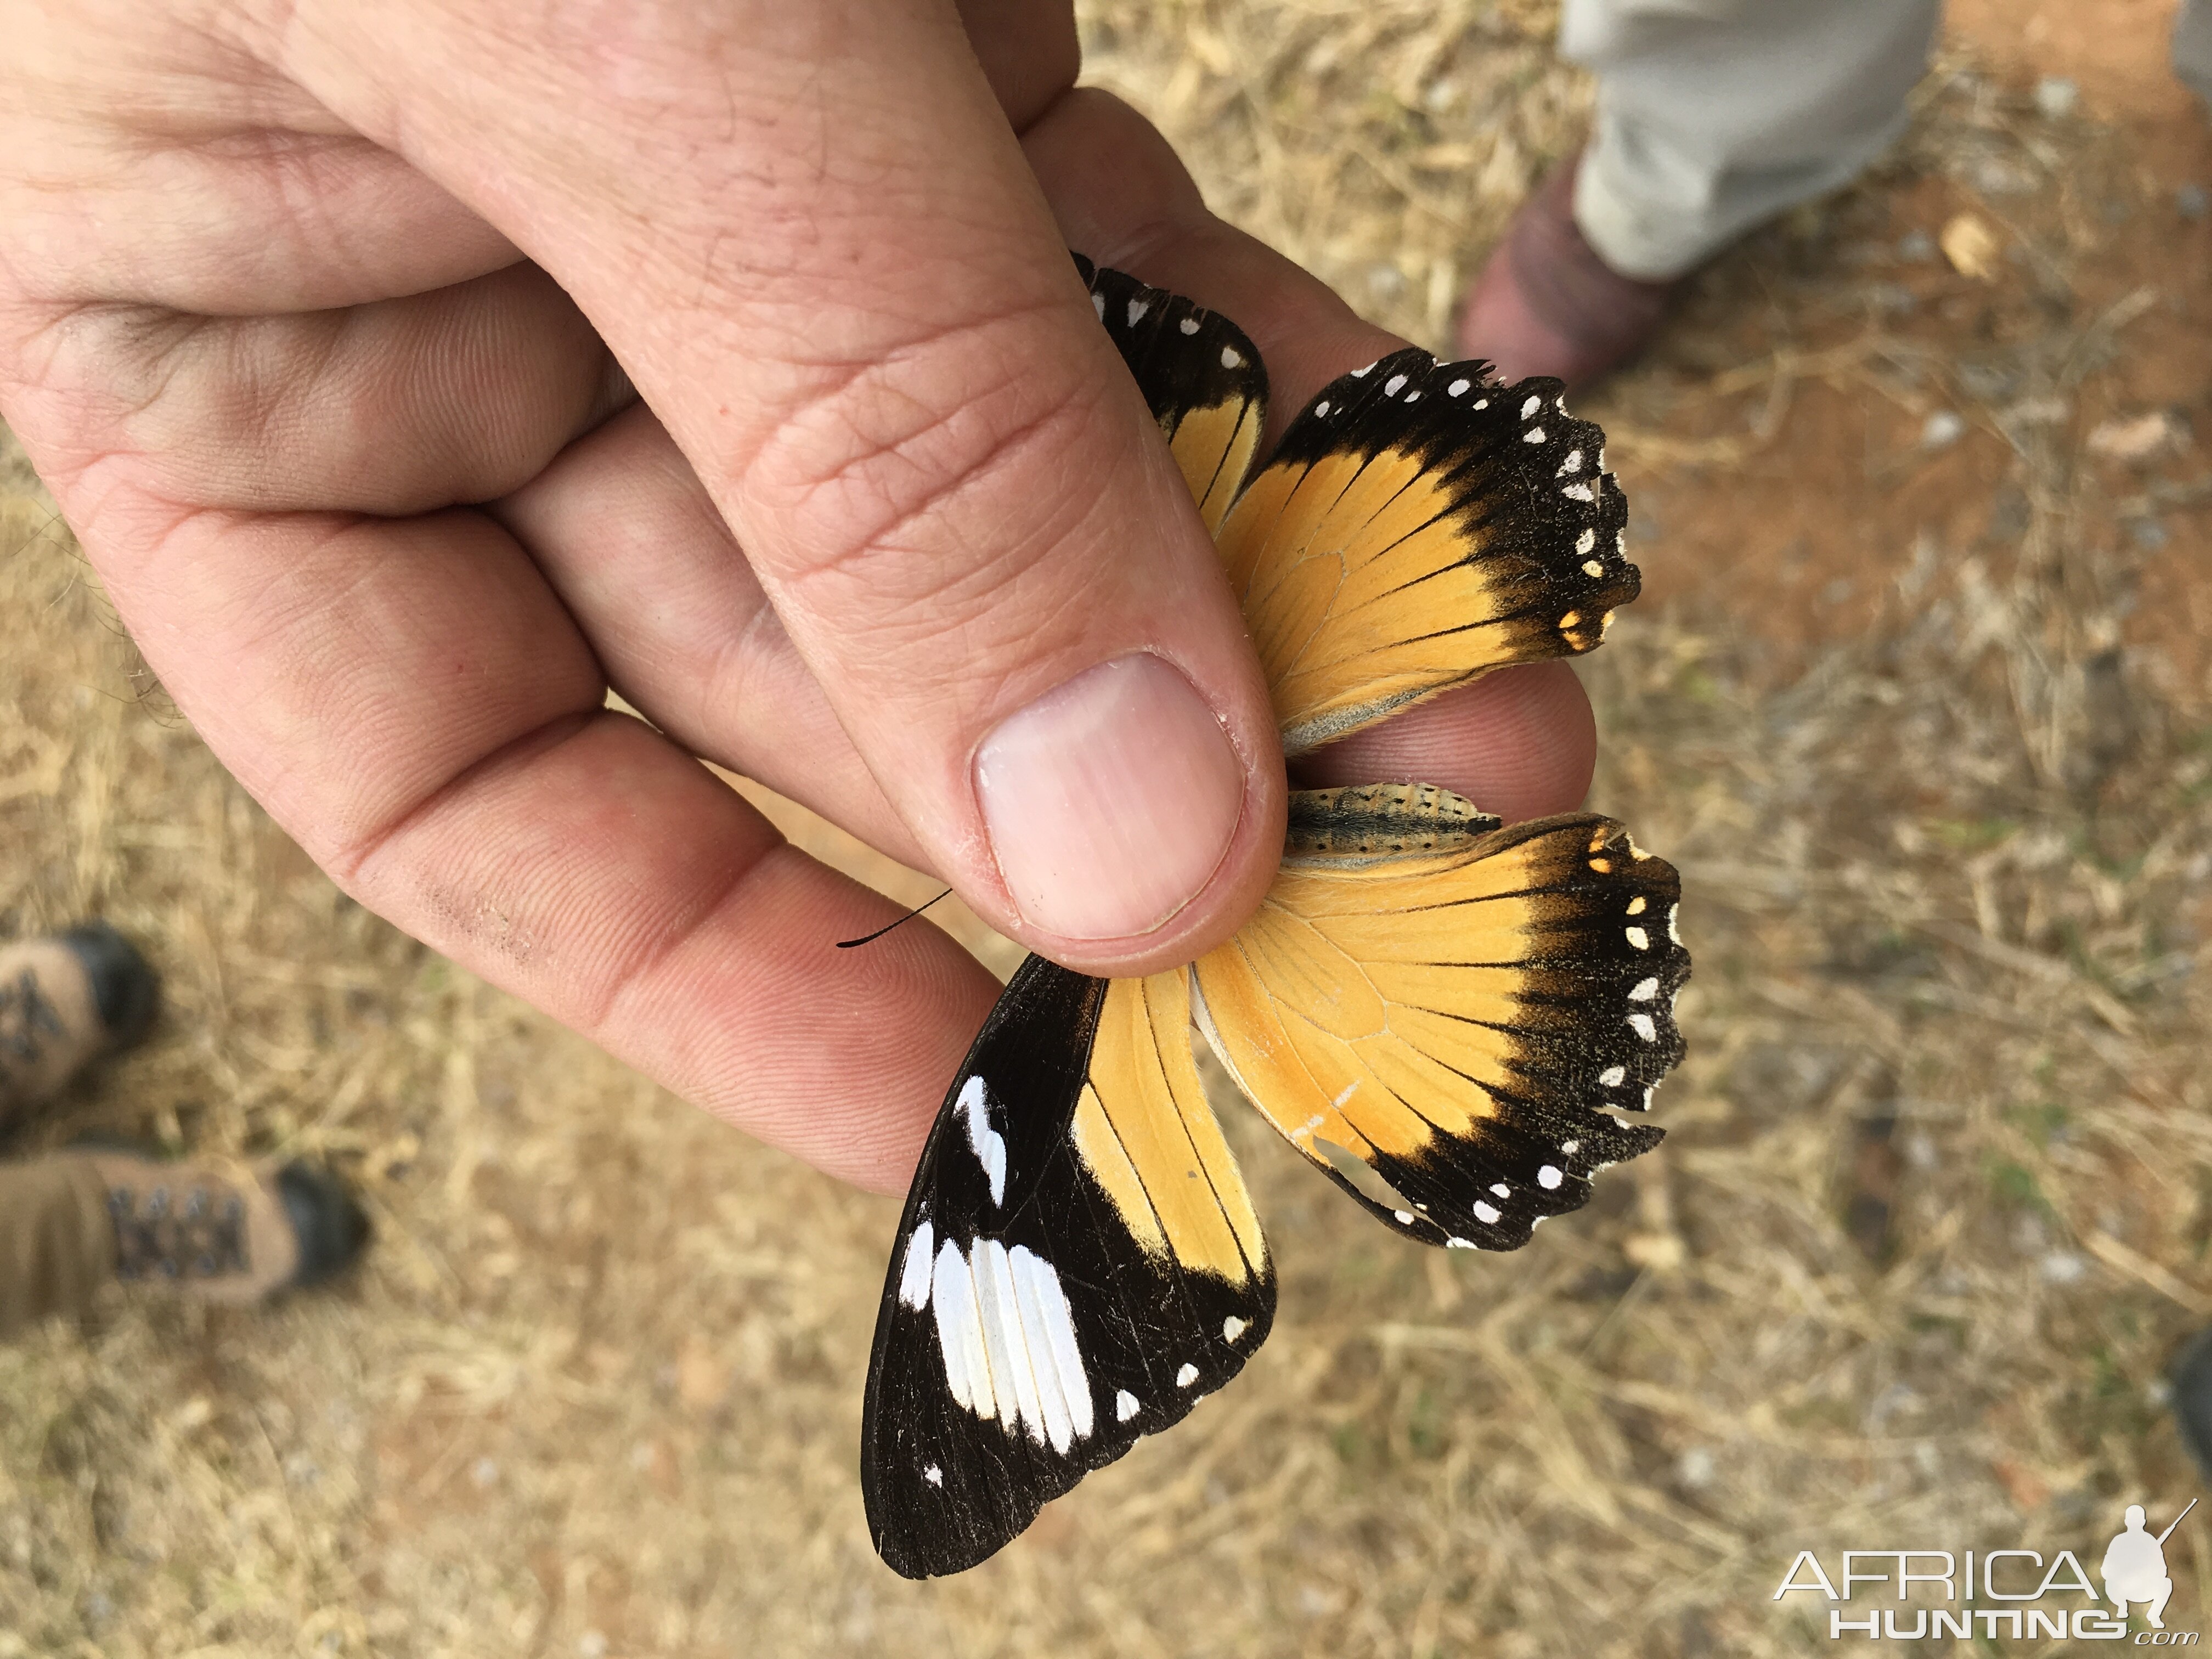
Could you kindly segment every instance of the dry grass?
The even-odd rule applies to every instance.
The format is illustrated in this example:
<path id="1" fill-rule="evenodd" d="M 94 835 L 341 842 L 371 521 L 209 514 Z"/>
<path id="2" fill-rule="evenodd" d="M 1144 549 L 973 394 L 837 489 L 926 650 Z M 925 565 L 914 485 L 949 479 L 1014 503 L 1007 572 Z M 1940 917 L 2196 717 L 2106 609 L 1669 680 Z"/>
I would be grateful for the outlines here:
<path id="1" fill-rule="evenodd" d="M 1176 1433 L 1089 1482 L 995 1563 L 952 1583 L 907 1586 L 873 1561 L 854 1480 L 862 1372 L 895 1206 L 842 1190 L 690 1111 L 342 900 L 131 676 L 133 657 L 26 473 L 0 480 L 0 593 L 13 669 L 0 690 L 0 935 L 100 911 L 153 944 L 173 995 L 157 1042 L 78 1092 L 16 1151 L 102 1125 L 198 1146 L 327 1152 L 361 1178 L 382 1229 L 371 1264 L 339 1294 L 240 1314 L 123 1301 L 0 1355 L 0 1653 L 1222 1655 L 1774 1655 L 1825 1644 L 1767 1596 L 1800 1547 L 2100 1547 L 2125 1500 L 2170 1515 L 2191 1485 L 2159 1396 L 2171 1346 L 2212 1316 L 2212 1104 L 2202 1069 L 2212 824 L 2207 684 L 2168 595 L 2206 547 L 2189 449 L 2133 471 L 2087 459 L 2087 435 L 2108 414 L 2187 400 L 2154 390 L 2179 355 L 2202 400 L 2212 335 L 2184 280 L 2205 263 L 2136 132 L 2051 120 L 1950 58 L 1904 150 L 1869 185 L 1731 258 L 1660 357 L 1599 400 L 1644 521 L 1652 594 L 1590 672 L 1608 745 L 1598 800 L 1683 866 L 1698 977 L 1681 1002 L 1692 1058 L 1661 1097 L 1671 1139 L 1515 1256 L 1433 1255 L 1399 1244 L 1234 1118 L 1283 1266 L 1281 1321 L 1246 1376 Z M 1228 211 L 1316 264 L 1381 319 L 1433 343 L 1467 259 L 1583 118 L 1584 85 L 1551 59 L 1542 6 L 1090 0 L 1095 74 L 1159 115 Z M 2013 262 L 1988 289 L 1896 252 L 1900 234 L 1967 208 L 2000 225 Z M 2212 1529 L 2200 1509 L 2171 1545 L 2188 1629 L 2212 1580 Z M 1927 416 L 1954 410 L 1969 430 L 1948 448 L 1919 447 Z M 1740 555 L 1767 576 L 1705 580 L 1698 562 Z"/>

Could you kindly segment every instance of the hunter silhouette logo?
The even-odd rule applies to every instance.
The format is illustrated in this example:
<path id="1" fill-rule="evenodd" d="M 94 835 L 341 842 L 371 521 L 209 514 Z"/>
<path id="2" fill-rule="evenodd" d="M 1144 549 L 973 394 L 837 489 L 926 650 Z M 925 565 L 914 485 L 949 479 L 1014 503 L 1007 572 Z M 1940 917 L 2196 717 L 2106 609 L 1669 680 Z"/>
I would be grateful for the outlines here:
<path id="1" fill-rule="evenodd" d="M 2124 1512 L 2124 1530 L 2112 1538 L 2100 1566 L 2108 1599 L 2115 1605 L 2118 1618 L 2125 1619 L 2130 1601 L 2144 1603 L 2148 1622 L 2154 1632 L 2165 1630 L 2162 1614 L 2174 1587 L 2165 1566 L 2163 1543 L 2195 1504 L 2194 1499 L 2166 1530 L 2154 1537 L 2145 1530 L 2145 1511 L 2141 1505 L 2130 1505 Z"/>
<path id="2" fill-rule="evenodd" d="M 2164 1615 L 2175 1588 L 2163 1547 L 2197 1504 L 2193 1498 L 2161 1532 L 2152 1534 L 2143 1506 L 2129 1505 L 2099 1565 L 2102 1593 L 2075 1552 L 2062 1549 L 2048 1560 L 2038 1551 L 1848 1550 L 1842 1553 L 1840 1578 L 1832 1578 L 1814 1550 L 1800 1550 L 1771 1599 L 1780 1602 L 1794 1593 L 1809 1593 L 1837 1604 L 1882 1596 L 1868 1585 L 1895 1586 L 1894 1601 L 1906 1602 L 1915 1584 L 1933 1587 L 1943 1606 L 1930 1606 L 1925 1590 L 1907 1626 L 1902 1607 L 1866 1608 L 1862 1617 L 1850 1617 L 1841 1605 L 1829 1607 L 1829 1639 L 1857 1633 L 1871 1639 L 1911 1640 L 1934 1637 L 1978 1638 L 1985 1647 L 1999 1639 L 2071 1638 L 2077 1641 L 2124 1641 L 2143 1647 L 2191 1647 L 2199 1644 L 2199 1632 L 2166 1630 Z M 2130 1631 L 2130 1610 L 2139 1613 L 2148 1628 Z M 2057 1598 L 2080 1598 L 2070 1607 Z"/>

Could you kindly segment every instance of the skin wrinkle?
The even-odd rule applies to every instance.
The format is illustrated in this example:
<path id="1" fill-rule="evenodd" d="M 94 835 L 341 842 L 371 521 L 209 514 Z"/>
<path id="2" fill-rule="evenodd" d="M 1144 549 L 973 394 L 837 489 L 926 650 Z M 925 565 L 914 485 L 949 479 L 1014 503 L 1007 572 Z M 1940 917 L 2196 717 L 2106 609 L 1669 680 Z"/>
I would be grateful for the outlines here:
<path id="1" fill-rule="evenodd" d="M 373 866 L 384 851 L 405 837 L 407 832 L 451 805 L 458 805 L 470 790 L 506 781 L 505 773 L 526 769 L 532 761 L 586 733 L 600 718 L 628 720 L 629 717 L 596 708 L 573 708 L 553 714 L 529 729 L 484 751 L 410 801 L 399 805 L 384 822 L 368 830 L 330 844 L 318 861 L 340 886 L 352 895 L 374 884 Z"/>
<path id="2" fill-rule="evenodd" d="M 969 583 L 996 584 L 1037 566 L 1061 544 L 1062 536 L 1041 526 L 998 551 L 968 545 L 960 550 L 972 562 L 920 559 L 902 538 L 939 518 L 962 522 L 958 507 L 963 496 L 1004 495 L 1006 474 L 1019 476 L 1034 465 L 1034 455 L 1060 456 L 1075 451 L 1092 400 L 1082 389 L 1071 387 L 1064 398 L 990 435 L 982 451 L 951 469 L 914 465 L 911 477 L 925 487 L 910 499 L 899 499 L 886 484 L 877 492 L 889 516 L 875 523 L 856 522 L 829 549 L 795 566 L 778 566 L 775 578 L 792 598 L 800 598 L 816 587 L 848 582 L 875 599 L 888 596 L 905 605 L 929 605 Z M 903 460 L 924 439 L 975 416 L 973 404 L 938 416 L 909 438 L 893 441 L 868 456 L 840 464 L 831 478 L 808 489 L 796 506 L 808 505 L 813 495 L 836 489 L 857 471 L 864 489 L 883 468 L 885 455 Z M 1089 504 L 1053 503 L 1054 520 L 1080 514 L 1076 530 L 1091 515 Z M 910 580 L 893 587 L 883 582 L 884 568 Z M 895 623 L 896 614 L 887 611 L 879 620 Z M 953 620 L 933 615 L 933 626 Z"/>
<path id="3" fill-rule="evenodd" d="M 706 898 L 669 921 L 659 936 L 639 945 L 634 960 L 610 967 L 585 1016 L 584 1033 L 596 1039 L 623 1016 L 635 993 L 642 995 L 677 955 L 709 932 L 726 915 L 750 914 L 758 907 L 745 902 L 768 860 L 789 848 L 782 836 L 770 829 L 760 851 L 723 874 Z"/>
<path id="4" fill-rule="evenodd" d="M 10 378 L 16 383 L 56 392 L 70 384 L 76 357 L 100 363 L 118 361 L 128 367 L 131 388 L 125 390 L 124 373 L 112 373 L 92 392 L 77 391 L 77 400 L 88 408 L 97 401 L 118 406 L 95 417 L 98 425 L 119 427 L 155 404 L 176 372 L 172 362 L 204 321 L 165 308 L 104 300 L 75 302 L 52 313 L 15 343 L 26 356 L 40 348 L 35 379 L 19 371 Z M 100 447 L 102 454 L 114 453 L 121 445 Z M 76 387 L 94 377 L 81 373 Z M 84 440 L 100 447 L 94 434 Z"/>
<path id="5" fill-rule="evenodd" d="M 313 689 L 307 703 L 310 714 L 336 697 L 339 720 L 322 714 L 314 724 L 356 727 L 355 743 L 368 753 L 406 746 L 375 741 L 381 734 L 362 725 L 372 707 L 359 701 L 352 685 L 331 684 L 314 629 L 302 620 L 316 611 L 343 615 L 356 593 L 380 598 L 382 573 L 378 559 L 349 556 L 339 544 L 365 532 L 373 538 L 380 527 L 373 520 L 335 520 L 335 514 L 300 514 L 295 522 L 325 520 L 323 533 L 305 544 L 291 562 L 293 571 L 312 570 L 312 579 L 283 580 L 235 595 L 233 611 L 215 624 L 234 656 L 259 654 L 297 665 L 273 677 L 284 684 Z M 553 720 L 595 712 L 605 697 L 605 680 L 586 639 L 571 625 L 569 641 L 578 657 L 567 672 L 578 674 L 579 686 L 573 701 L 533 719 L 533 731 Z M 343 859 L 348 842 L 341 836 L 326 858 L 320 849 L 330 840 L 287 811 L 276 814 L 343 884 L 357 862 Z M 242 781 L 266 805 L 280 776 L 301 775 L 296 767 L 275 775 L 232 763 Z M 426 788 L 434 793 L 517 738 L 495 738 Z M 182 516 L 168 539 L 203 517 L 236 517 L 225 509 L 204 507 Z M 557 691 L 561 678 L 541 651 L 538 688 Z M 166 560 L 157 544 L 146 561 L 148 569 L 187 565 L 190 559 Z M 419 794 L 412 805 L 403 802 L 387 810 L 404 814 L 421 806 Z M 385 696 L 404 702 L 415 688 L 400 687 Z M 339 859 L 349 873 L 342 876 L 331 860 Z"/>

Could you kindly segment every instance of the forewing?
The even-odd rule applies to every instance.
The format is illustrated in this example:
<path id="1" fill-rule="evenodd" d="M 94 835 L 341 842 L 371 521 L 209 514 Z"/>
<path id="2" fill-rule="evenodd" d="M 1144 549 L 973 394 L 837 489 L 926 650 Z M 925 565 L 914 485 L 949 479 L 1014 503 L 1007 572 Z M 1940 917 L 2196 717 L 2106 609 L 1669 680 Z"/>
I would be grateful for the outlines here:
<path id="1" fill-rule="evenodd" d="M 1177 461 L 1209 532 L 1218 532 L 1249 472 L 1265 421 L 1267 383 L 1257 351 L 1236 324 L 1175 294 L 1147 286 L 1124 273 L 1096 266 L 1079 254 L 1076 262 L 1091 292 L 1094 307 L 1143 393 Z"/>
<path id="2" fill-rule="evenodd" d="M 1586 652 L 1599 641 L 1613 609 L 1637 596 L 1640 574 L 1624 555 L 1625 496 L 1603 465 L 1601 428 L 1565 415 L 1557 380 L 1496 385 L 1482 362 L 1442 363 L 1410 349 L 1331 383 L 1291 424 L 1273 457 L 1226 518 L 1217 541 L 1269 682 L 1286 752 L 1296 755 L 1502 665 Z"/>
<path id="3" fill-rule="evenodd" d="M 899 1230 L 878 1323 L 863 1424 L 862 1483 L 872 1536 L 885 1562 L 908 1578 L 957 1572 L 984 1560 L 1027 1527 L 1044 1503 L 1182 1416 L 1237 1371 L 1271 1328 L 1276 1284 L 1251 1201 L 1203 1092 L 1190 1053 L 1188 970 L 1115 981 L 1086 978 L 1032 956 L 1015 974 L 966 1059 L 927 1142 Z"/>
<path id="4" fill-rule="evenodd" d="M 1672 1004 L 1690 966 L 1674 927 L 1680 881 L 1669 865 L 1636 848 L 1619 823 L 1576 814 L 1493 830 L 1459 849 L 1287 860 L 1255 918 L 1195 967 L 1202 1027 L 1258 1110 L 1301 1152 L 1394 1228 L 1432 1244 L 1517 1249 L 1539 1218 L 1581 1207 L 1597 1170 L 1650 1149 L 1663 1132 L 1611 1115 L 1647 1109 L 1651 1090 L 1683 1054 Z M 1365 1163 L 1397 1197 L 1386 1201 L 1363 1193 L 1331 1163 L 1328 1144 Z"/>

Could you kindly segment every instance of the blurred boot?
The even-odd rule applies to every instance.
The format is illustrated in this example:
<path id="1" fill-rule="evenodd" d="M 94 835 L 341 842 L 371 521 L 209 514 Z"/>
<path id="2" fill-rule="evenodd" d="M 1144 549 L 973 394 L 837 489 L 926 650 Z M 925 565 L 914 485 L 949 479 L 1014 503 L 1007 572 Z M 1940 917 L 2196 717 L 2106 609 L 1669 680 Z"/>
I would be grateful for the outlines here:
<path id="1" fill-rule="evenodd" d="M 1537 375 L 1559 379 L 1572 389 L 1587 385 L 1638 355 L 1661 327 L 1682 284 L 1679 279 L 1650 283 L 1623 276 L 1610 267 L 1589 244 L 1573 216 L 1573 198 L 1582 156 L 1578 154 L 1556 169 L 1515 215 L 1502 246 L 1490 258 L 1465 301 L 1458 322 L 1458 347 L 1462 355 L 1489 359 L 1507 383 Z"/>
<path id="2" fill-rule="evenodd" d="M 1539 374 L 1583 385 L 1634 355 L 1660 327 L 1675 283 L 1754 227 L 1850 180 L 1904 129 L 1908 92 L 1924 71 L 1940 6 L 1933 0 L 1565 0 L 1559 50 L 1598 75 L 1597 116 L 1588 149 L 1527 203 L 1470 290 L 1457 325 L 1460 350 L 1495 361 L 1508 380 Z"/>
<path id="3" fill-rule="evenodd" d="M 91 921 L 61 934 L 0 946 L 0 1132 L 27 1109 L 52 1097 L 94 1058 L 137 1043 L 150 1026 L 158 1005 L 158 980 L 131 942 L 104 923 Z"/>
<path id="4" fill-rule="evenodd" d="M 2185 1344 L 2169 1367 L 2171 1392 L 2169 1405 L 2179 1435 L 2205 1482 L 2212 1485 L 2212 1328 L 2200 1332 Z"/>
<path id="5" fill-rule="evenodd" d="M 218 1303 L 248 1303 L 330 1277 L 356 1258 L 368 1237 L 367 1218 L 334 1176 L 301 1162 L 276 1169 L 210 1159 L 162 1161 L 129 1149 L 84 1148 L 0 1168 L 0 1340 L 48 1313 L 82 1311 L 101 1284 L 113 1279 L 145 1283 Z"/>

